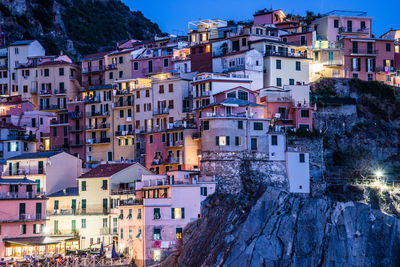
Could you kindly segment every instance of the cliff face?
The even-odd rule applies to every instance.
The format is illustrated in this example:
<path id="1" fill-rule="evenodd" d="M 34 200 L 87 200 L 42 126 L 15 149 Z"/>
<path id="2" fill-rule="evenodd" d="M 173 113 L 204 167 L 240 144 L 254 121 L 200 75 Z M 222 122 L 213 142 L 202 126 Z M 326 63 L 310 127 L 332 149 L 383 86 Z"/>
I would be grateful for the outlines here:
<path id="1" fill-rule="evenodd" d="M 140 11 L 135 12 L 131 10 L 119 0 L 4 0 L 0 0 L 0 23 L 9 43 L 16 40 L 23 39 L 38 39 L 46 49 L 47 54 L 57 54 L 62 50 L 77 59 L 86 54 L 109 49 L 113 49 L 118 42 L 129 39 L 136 39 L 143 40 L 148 39 L 156 35 L 163 35 L 158 25 L 145 18 Z"/>
<path id="2" fill-rule="evenodd" d="M 400 230 L 399 219 L 385 214 L 369 205 L 354 201 L 340 202 L 327 197 L 321 198 L 309 198 L 308 196 L 292 195 L 277 188 L 269 187 L 258 200 L 251 204 L 247 201 L 235 200 L 231 197 L 226 198 L 214 196 L 207 200 L 204 211 L 204 217 L 186 228 L 184 234 L 184 247 L 178 256 L 170 257 L 164 266 L 170 266 L 174 264 L 178 266 L 400 266 L 400 260 Z"/>

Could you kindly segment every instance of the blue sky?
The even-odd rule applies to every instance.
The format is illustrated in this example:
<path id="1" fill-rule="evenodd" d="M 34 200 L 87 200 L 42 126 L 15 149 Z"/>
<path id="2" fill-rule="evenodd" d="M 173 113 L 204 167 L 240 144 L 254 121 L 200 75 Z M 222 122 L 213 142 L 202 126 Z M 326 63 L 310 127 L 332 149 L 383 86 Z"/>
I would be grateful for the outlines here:
<path id="1" fill-rule="evenodd" d="M 288 0 L 277 1 L 253 0 L 202 0 L 198 1 L 182 0 L 154 0 L 150 1 L 138 0 L 121 0 L 125 3 L 133 10 L 140 10 L 145 16 L 158 24 L 162 30 L 171 33 L 178 33 L 183 34 L 187 32 L 187 22 L 194 20 L 216 18 L 223 19 L 244 20 L 252 18 L 252 14 L 259 9 L 267 8 L 282 9 L 286 13 L 296 13 L 305 14 L 305 10 L 311 10 L 315 12 L 325 13 L 332 10 L 347 10 L 366 11 L 370 17 L 374 17 L 373 26 L 373 33 L 378 36 L 391 28 L 400 28 L 400 22 L 398 8 L 398 2 L 393 0 L 380 1 L 366 0 L 304 0 L 300 1 Z"/>

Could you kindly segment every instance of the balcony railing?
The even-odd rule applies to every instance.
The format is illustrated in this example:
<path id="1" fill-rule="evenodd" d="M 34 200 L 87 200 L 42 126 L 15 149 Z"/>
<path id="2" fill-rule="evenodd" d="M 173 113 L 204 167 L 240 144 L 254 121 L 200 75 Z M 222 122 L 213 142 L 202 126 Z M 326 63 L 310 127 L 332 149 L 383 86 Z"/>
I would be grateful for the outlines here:
<path id="1" fill-rule="evenodd" d="M 87 144 L 106 144 L 111 142 L 111 139 L 109 138 L 90 138 L 92 139 L 87 139 Z"/>
<path id="2" fill-rule="evenodd" d="M 55 92 L 56 95 L 65 95 L 67 93 L 65 89 L 56 89 Z"/>
<path id="3" fill-rule="evenodd" d="M 108 111 L 90 111 L 92 112 L 87 112 L 86 116 L 89 117 L 104 116 L 109 116 L 110 114 L 110 112 Z"/>
<path id="4" fill-rule="evenodd" d="M 307 58 L 307 54 L 299 53 L 294 53 L 287 51 L 278 51 L 268 50 L 265 52 L 265 56 L 279 56 L 284 57 L 301 58 Z"/>
<path id="5" fill-rule="evenodd" d="M 88 97 L 84 99 L 84 100 L 86 104 L 99 103 L 101 102 L 101 100 L 99 96 L 94 96 L 96 97 Z"/>
<path id="6" fill-rule="evenodd" d="M 35 141 L 36 139 L 36 135 L 32 134 L 31 135 L 23 134 L 10 134 L 8 135 L 7 136 L 7 140 L 14 140 L 31 141 Z"/>
<path id="7" fill-rule="evenodd" d="M 162 165 L 179 164 L 183 164 L 183 160 L 182 158 L 170 157 L 172 158 L 161 159 L 163 158 L 153 159 L 153 162 L 152 160 L 151 165 Z"/>
<path id="8" fill-rule="evenodd" d="M 124 206 L 139 205 L 143 205 L 143 199 L 139 198 L 141 199 L 134 199 L 120 200 L 119 205 L 120 206 Z"/>
<path id="9" fill-rule="evenodd" d="M 85 209 L 81 208 L 71 209 L 73 208 L 63 209 L 55 209 L 47 212 L 47 216 L 51 216 L 74 215 L 85 215 L 104 214 L 108 214 L 110 213 L 110 209 L 109 208 L 95 207 L 90 207 L 92 208 L 87 208 Z"/>
<path id="10" fill-rule="evenodd" d="M 10 216 L 9 218 L 5 219 L 0 219 L 0 222 L 18 222 L 33 221 L 44 220 L 45 218 L 46 217 L 39 213 L 37 214 L 19 214 L 15 216 Z"/>
<path id="11" fill-rule="evenodd" d="M 89 130 L 104 129 L 108 129 L 110 128 L 110 124 L 108 123 L 100 123 L 102 124 L 92 125 L 87 125 L 87 128 L 85 129 Z"/>
<path id="12" fill-rule="evenodd" d="M 169 114 L 169 110 L 168 108 L 165 108 L 161 109 L 157 109 L 153 111 L 153 115 L 157 116 L 158 115 L 167 115 Z"/>
<path id="13" fill-rule="evenodd" d="M 200 91 L 198 96 L 197 94 L 195 97 L 196 98 L 207 97 L 211 96 L 211 91 Z"/>
<path id="14" fill-rule="evenodd" d="M 71 118 L 76 119 L 82 118 L 83 117 L 83 113 L 81 112 L 70 112 L 69 114 Z"/>
<path id="15" fill-rule="evenodd" d="M 0 192 L 0 199 L 33 199 L 38 198 L 38 197 L 35 192 Z"/>
<path id="16" fill-rule="evenodd" d="M 117 107 L 123 107 L 132 106 L 133 103 L 130 101 L 122 101 L 124 102 L 117 101 L 119 102 L 114 102 L 113 104 L 114 108 Z"/>
<path id="17" fill-rule="evenodd" d="M 41 106 L 43 105 L 40 106 L 40 110 L 55 110 L 66 109 L 66 107 L 61 105 L 53 104 L 51 105 L 45 105 Z"/>
<path id="18" fill-rule="evenodd" d="M 91 80 L 93 81 L 88 82 L 90 81 L 83 81 L 82 84 L 83 87 L 89 87 L 103 85 L 104 83 L 104 81 L 100 80 Z"/>
<path id="19" fill-rule="evenodd" d="M 374 49 L 356 49 L 354 48 L 349 50 L 349 53 L 354 54 L 358 54 L 356 55 L 361 54 L 372 55 L 376 55 L 378 54 L 378 50 Z"/>
<path id="20" fill-rule="evenodd" d="M 125 136 L 134 135 L 134 131 L 115 131 L 115 136 Z"/>
<path id="21" fill-rule="evenodd" d="M 391 66 L 390 67 L 386 67 L 382 66 L 384 67 L 377 67 L 376 70 L 377 72 L 386 73 L 396 72 L 396 71 L 395 67 Z"/>
<path id="22" fill-rule="evenodd" d="M 15 176 L 34 175 L 39 175 L 46 174 L 44 170 L 45 169 L 30 168 L 26 168 L 12 169 L 10 173 L 10 171 L 9 167 L 6 167 L 3 172 L 3 176 Z"/>
<path id="23" fill-rule="evenodd" d="M 70 133 L 74 133 L 81 132 L 83 131 L 83 127 L 81 126 L 76 127 L 76 126 L 74 127 L 70 126 L 69 129 Z"/>
<path id="24" fill-rule="evenodd" d="M 340 33 L 351 34 L 368 34 L 370 33 L 369 28 L 362 28 L 346 27 L 340 27 L 339 30 Z"/>
<path id="25" fill-rule="evenodd" d="M 69 143 L 65 143 L 63 144 L 55 145 L 51 145 L 52 150 L 66 150 L 70 147 Z"/>
<path id="26" fill-rule="evenodd" d="M 50 89 L 46 90 L 40 90 L 39 93 L 40 96 L 48 96 L 52 95 L 52 92 L 54 92 Z"/>
<path id="27" fill-rule="evenodd" d="M 78 140 L 78 142 L 74 141 L 75 142 L 70 141 L 69 146 L 72 147 L 77 147 L 82 146 L 86 143 L 82 140 Z"/>
<path id="28" fill-rule="evenodd" d="M 91 73 L 103 71 L 105 70 L 105 66 L 91 66 L 93 67 L 84 68 L 82 69 L 82 73 L 87 74 L 87 73 Z"/>

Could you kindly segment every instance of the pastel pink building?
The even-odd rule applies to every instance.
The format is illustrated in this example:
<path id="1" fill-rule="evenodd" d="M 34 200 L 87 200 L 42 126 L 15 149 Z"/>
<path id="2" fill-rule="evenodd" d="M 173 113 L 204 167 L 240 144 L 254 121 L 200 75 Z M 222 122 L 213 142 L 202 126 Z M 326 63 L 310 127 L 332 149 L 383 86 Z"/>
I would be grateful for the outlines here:
<path id="1" fill-rule="evenodd" d="M 140 55 L 133 59 L 132 60 L 132 78 L 143 78 L 148 77 L 155 74 L 166 72 L 168 72 L 173 69 L 173 61 L 172 63 L 174 47 L 172 46 L 165 46 L 167 47 L 148 48 Z"/>
<path id="2" fill-rule="evenodd" d="M 44 230 L 46 215 L 46 199 L 38 197 L 35 190 L 36 182 L 26 179 L 0 179 L 0 258 L 19 257 L 30 255 L 45 255 L 47 246 L 44 240 Z"/>
<path id="3" fill-rule="evenodd" d="M 260 100 L 266 107 L 264 111 L 264 117 L 271 120 L 271 126 L 275 127 L 274 131 L 279 131 L 283 128 L 290 129 L 288 128 L 297 129 L 313 130 L 313 119 L 312 121 L 313 108 L 310 104 L 309 97 L 309 86 L 285 86 L 283 89 L 281 88 L 270 87 L 259 90 L 260 94 Z"/>
<path id="4" fill-rule="evenodd" d="M 185 226 L 190 222 L 194 221 L 201 216 L 200 209 L 201 202 L 209 195 L 214 194 L 216 184 L 212 179 L 198 178 L 198 172 L 180 171 L 169 172 L 165 175 L 143 175 L 141 181 L 136 182 L 136 198 L 120 200 L 119 205 L 119 220 L 118 227 L 119 233 L 118 246 L 121 252 L 125 252 L 130 257 L 134 259 L 137 266 L 147 266 L 161 261 L 180 247 L 181 242 Z"/>

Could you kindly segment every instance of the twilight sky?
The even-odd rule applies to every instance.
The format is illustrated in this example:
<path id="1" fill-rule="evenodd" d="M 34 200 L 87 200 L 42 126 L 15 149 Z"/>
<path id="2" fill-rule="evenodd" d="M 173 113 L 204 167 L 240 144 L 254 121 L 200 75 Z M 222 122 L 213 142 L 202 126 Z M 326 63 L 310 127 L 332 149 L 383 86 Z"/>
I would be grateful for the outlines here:
<path id="1" fill-rule="evenodd" d="M 187 0 L 154 0 L 150 1 L 140 0 L 121 0 L 125 3 L 133 10 L 140 10 L 148 18 L 157 23 L 163 31 L 175 34 L 185 34 L 187 31 L 187 22 L 202 19 L 208 19 L 217 18 L 227 20 L 231 19 L 236 20 L 246 20 L 252 18 L 253 13 L 259 9 L 268 8 L 281 9 L 286 13 L 297 13 L 304 15 L 306 10 L 310 10 L 315 12 L 326 13 L 332 10 L 349 10 L 364 11 L 368 12 L 368 16 L 373 17 L 373 32 L 377 37 L 391 28 L 400 28 L 400 20 L 398 17 L 397 1 L 391 0 L 387 0 L 382 2 L 374 0 L 303 0 L 299 1 L 291 0 L 272 1 L 258 0 L 203 0 L 199 1 Z"/>

